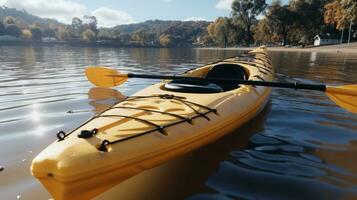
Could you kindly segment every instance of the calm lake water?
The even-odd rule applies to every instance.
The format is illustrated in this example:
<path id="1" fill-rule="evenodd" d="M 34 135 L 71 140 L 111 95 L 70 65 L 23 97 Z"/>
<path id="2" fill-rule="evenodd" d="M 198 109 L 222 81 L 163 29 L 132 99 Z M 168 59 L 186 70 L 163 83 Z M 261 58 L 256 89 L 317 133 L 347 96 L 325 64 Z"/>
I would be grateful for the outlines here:
<path id="1" fill-rule="evenodd" d="M 320 92 L 282 89 L 274 89 L 269 103 L 263 112 L 252 121 L 218 141 L 131 178 L 95 199 L 118 199 L 143 200 L 150 199 L 186 199 L 193 200 L 216 199 L 222 200 L 239 199 L 357 199 L 357 116 L 338 107 Z M 0 172 L 0 199 L 51 199 L 50 195 L 30 173 L 29 168 L 32 160 L 39 152 L 56 139 L 56 131 L 61 130 L 67 131 L 76 127 L 95 114 L 120 100 L 123 95 L 129 95 L 157 81 L 152 80 L 134 79 L 115 89 L 104 89 L 96 88 L 87 81 L 84 74 L 85 67 L 89 65 L 101 65 L 112 66 L 126 72 L 172 74 L 177 74 L 206 63 L 237 55 L 240 51 L 191 49 L 134 49 L 48 47 L 0 47 L 0 165 L 5 169 Z M 299 81 L 304 83 L 357 84 L 357 54 L 336 54 L 284 52 L 269 52 L 276 70 L 276 81 Z"/>

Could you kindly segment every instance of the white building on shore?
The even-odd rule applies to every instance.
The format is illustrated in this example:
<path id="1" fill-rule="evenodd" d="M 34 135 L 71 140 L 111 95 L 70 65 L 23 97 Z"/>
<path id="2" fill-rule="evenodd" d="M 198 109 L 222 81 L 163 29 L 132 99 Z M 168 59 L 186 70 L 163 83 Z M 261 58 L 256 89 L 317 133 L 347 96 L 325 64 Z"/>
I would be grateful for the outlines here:
<path id="1" fill-rule="evenodd" d="M 340 42 L 340 40 L 336 38 L 331 37 L 328 33 L 327 35 L 316 35 L 314 38 L 314 46 L 329 45 L 335 44 L 339 44 Z"/>

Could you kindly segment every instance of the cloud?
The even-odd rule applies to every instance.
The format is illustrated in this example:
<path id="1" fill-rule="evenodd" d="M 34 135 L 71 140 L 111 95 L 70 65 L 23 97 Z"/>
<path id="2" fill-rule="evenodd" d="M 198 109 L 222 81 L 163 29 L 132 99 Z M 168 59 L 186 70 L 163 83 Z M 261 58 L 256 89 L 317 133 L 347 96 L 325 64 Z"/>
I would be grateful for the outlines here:
<path id="1" fill-rule="evenodd" d="M 184 21 L 208 21 L 208 20 L 202 17 L 190 17 L 183 20 Z"/>
<path id="2" fill-rule="evenodd" d="M 133 23 L 134 21 L 132 16 L 127 13 L 123 11 L 110 9 L 111 8 L 102 7 L 97 9 L 92 12 L 88 11 L 87 7 L 82 4 L 76 3 L 70 0 L 0 0 L 0 6 L 6 6 L 11 8 L 15 8 L 19 10 L 25 10 L 29 13 L 42 17 L 47 18 L 52 18 L 56 19 L 60 22 L 70 24 L 73 17 L 77 17 L 81 18 L 85 15 L 92 15 L 96 16 L 99 24 L 99 26 L 105 27 L 116 26 L 114 25 Z"/>
<path id="3" fill-rule="evenodd" d="M 174 0 L 163 0 L 164 2 L 169 3 L 173 1 Z"/>
<path id="4" fill-rule="evenodd" d="M 121 24 L 129 24 L 134 22 L 133 17 L 131 16 L 127 13 L 123 11 L 118 10 L 114 10 L 106 7 L 100 7 L 92 12 L 91 15 L 95 16 L 97 19 L 99 24 L 98 25 L 102 27 L 112 27 Z"/>
<path id="5" fill-rule="evenodd" d="M 220 10 L 231 10 L 231 7 L 233 0 L 219 0 L 219 1 L 216 5 L 215 7 Z"/>
<path id="6" fill-rule="evenodd" d="M 86 14 L 86 8 L 84 5 L 76 3 L 71 1 L 65 0 L 7 0 L 2 3 L 6 7 L 15 8 L 21 10 L 25 10 L 29 13 L 42 17 L 49 18 L 54 18 L 61 22 L 66 23 L 70 23 L 73 17 L 81 17 Z"/>

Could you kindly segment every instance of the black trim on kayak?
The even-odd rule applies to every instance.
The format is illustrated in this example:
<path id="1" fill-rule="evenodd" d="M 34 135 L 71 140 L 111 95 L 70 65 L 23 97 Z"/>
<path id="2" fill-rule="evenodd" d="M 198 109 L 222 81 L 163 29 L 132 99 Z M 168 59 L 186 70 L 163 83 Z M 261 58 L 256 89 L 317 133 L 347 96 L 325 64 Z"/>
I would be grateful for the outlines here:
<path id="1" fill-rule="evenodd" d="M 254 75 L 253 77 L 257 78 L 264 82 L 265 82 L 265 78 L 264 80 L 262 77 L 258 75 Z"/>
<path id="2" fill-rule="evenodd" d="M 192 117 L 185 117 L 172 113 L 154 110 L 140 108 L 121 106 L 115 106 L 116 104 L 98 114 L 87 121 L 79 127 L 75 129 L 68 134 L 60 130 L 57 134 L 58 142 L 62 141 L 71 134 L 85 125 L 93 119 L 104 117 L 115 117 L 126 118 L 136 120 L 154 127 L 153 129 L 140 133 L 135 133 L 135 135 L 130 136 L 122 138 L 117 140 L 111 141 L 107 140 L 103 140 L 98 148 L 99 151 L 107 151 L 106 146 L 112 144 L 127 140 L 150 133 L 157 131 L 164 135 L 168 135 L 164 130 L 165 128 L 181 123 L 187 122 L 192 124 L 192 120 L 200 117 L 204 117 L 205 119 L 210 120 L 207 115 L 212 112 L 218 115 L 217 111 L 216 109 L 212 109 L 206 106 L 193 102 L 185 100 L 186 98 L 184 97 L 166 94 L 162 95 L 142 96 L 133 96 L 127 97 L 121 102 L 127 101 L 131 101 L 139 99 L 152 98 L 158 98 L 168 100 L 175 100 L 181 103 L 189 108 L 194 111 L 196 115 Z M 113 109 L 128 109 L 139 110 L 173 116 L 178 118 L 178 121 L 168 124 L 162 126 L 154 123 L 148 120 L 143 119 L 136 117 L 124 115 L 117 114 L 113 114 L 103 115 L 103 113 Z M 201 112 L 192 106 L 196 106 L 202 108 L 206 110 L 205 112 Z M 85 139 L 91 137 L 81 137 L 78 135 L 81 138 Z M 81 134 L 83 131 L 87 131 L 82 129 Z M 92 137 L 96 134 L 91 134 Z M 94 130 L 101 129 L 99 128 Z"/>
<path id="3" fill-rule="evenodd" d="M 191 109 L 196 113 L 196 116 L 189 118 L 184 118 L 173 123 L 161 126 L 152 123 L 152 125 L 156 126 L 154 129 L 150 130 L 120 139 L 112 141 L 107 140 L 103 140 L 101 144 L 97 150 L 105 152 L 109 150 L 107 150 L 106 146 L 127 140 L 144 135 L 150 133 L 157 131 L 165 135 L 164 129 L 166 128 L 180 123 L 187 122 L 191 123 L 192 120 L 199 117 L 203 117 L 207 119 L 208 120 L 210 120 L 206 115 L 212 112 L 216 114 L 217 114 L 217 110 L 192 102 L 188 101 L 183 97 L 165 94 L 165 95 L 142 96 L 133 96 L 126 99 L 126 101 L 127 101 L 144 98 L 158 98 L 172 100 L 176 100 L 182 103 L 187 106 Z M 206 109 L 207 111 L 202 113 L 195 109 L 192 105 Z M 137 119 L 144 122 L 145 120 L 138 118 L 128 117 L 130 118 Z M 115 108 L 117 107 L 112 107 Z M 170 113 L 165 113 L 168 114 Z M 126 116 L 121 116 L 124 117 Z"/>

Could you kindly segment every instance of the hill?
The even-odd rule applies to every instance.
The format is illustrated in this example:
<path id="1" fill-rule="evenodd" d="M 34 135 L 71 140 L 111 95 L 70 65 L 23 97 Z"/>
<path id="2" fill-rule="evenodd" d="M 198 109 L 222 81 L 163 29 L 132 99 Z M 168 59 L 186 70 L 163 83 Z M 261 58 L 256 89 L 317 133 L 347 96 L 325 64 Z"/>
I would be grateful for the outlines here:
<path id="1" fill-rule="evenodd" d="M 18 20 L 20 20 L 27 24 L 35 24 L 33 23 L 42 24 L 47 24 L 51 23 L 58 24 L 60 23 L 56 20 L 52 19 L 43 18 L 27 13 L 25 10 L 21 11 L 18 10 L 14 8 L 9 8 L 4 6 L 0 6 L 0 21 L 2 21 L 4 20 L 6 16 L 10 16 Z"/>
<path id="2" fill-rule="evenodd" d="M 173 46 L 178 47 L 190 46 L 197 41 L 198 38 L 207 35 L 207 26 L 211 23 L 206 21 L 173 21 L 153 20 L 149 20 L 144 22 L 135 24 L 121 25 L 111 28 L 101 28 L 99 33 L 98 38 L 103 39 L 115 39 L 123 43 L 128 43 L 128 42 L 141 44 L 142 46 L 147 45 Z"/>

